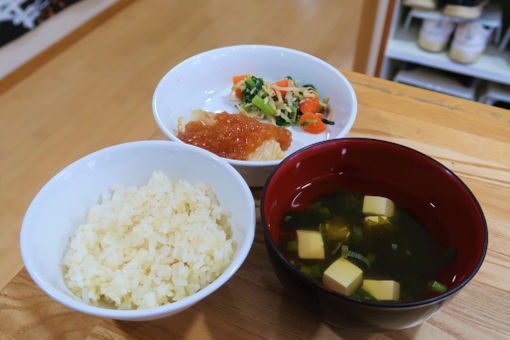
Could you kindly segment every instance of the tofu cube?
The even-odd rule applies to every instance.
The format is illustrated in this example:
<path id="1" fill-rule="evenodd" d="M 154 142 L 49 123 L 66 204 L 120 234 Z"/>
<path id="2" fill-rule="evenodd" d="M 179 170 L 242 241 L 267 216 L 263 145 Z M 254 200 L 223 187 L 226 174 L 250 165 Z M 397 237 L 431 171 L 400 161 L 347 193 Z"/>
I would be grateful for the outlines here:
<path id="1" fill-rule="evenodd" d="M 400 285 L 398 282 L 391 280 L 363 280 L 362 288 L 374 296 L 377 300 L 396 301 L 399 299 L 400 291 Z"/>
<path id="2" fill-rule="evenodd" d="M 367 226 L 386 225 L 391 224 L 388 217 L 386 216 L 369 216 L 365 217 L 365 223 Z"/>
<path id="3" fill-rule="evenodd" d="M 382 215 L 390 217 L 394 215 L 394 203 L 387 198 L 379 196 L 372 196 L 366 195 L 364 197 L 363 206 L 362 210 L 364 214 L 369 215 Z"/>
<path id="4" fill-rule="evenodd" d="M 344 258 L 340 258 L 330 265 L 323 274 L 323 282 L 325 286 L 335 291 L 348 296 L 352 294 L 361 285 L 363 274 L 362 270 Z"/>
<path id="5" fill-rule="evenodd" d="M 319 231 L 303 230 L 297 230 L 297 240 L 298 256 L 302 259 L 324 259 L 325 257 L 324 245 L 321 233 Z"/>

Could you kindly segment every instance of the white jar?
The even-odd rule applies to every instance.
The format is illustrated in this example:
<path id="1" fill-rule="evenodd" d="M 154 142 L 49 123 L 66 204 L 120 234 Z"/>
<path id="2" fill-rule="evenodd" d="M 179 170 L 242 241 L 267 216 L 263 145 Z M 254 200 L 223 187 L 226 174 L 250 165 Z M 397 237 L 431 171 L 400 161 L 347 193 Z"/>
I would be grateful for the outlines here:
<path id="1" fill-rule="evenodd" d="M 446 20 L 441 20 L 427 19 L 423 21 L 418 40 L 418 45 L 422 48 L 427 51 L 434 52 L 440 52 L 445 50 L 455 26 L 453 22 Z"/>
<path id="2" fill-rule="evenodd" d="M 472 63 L 477 61 L 486 48 L 489 38 L 492 32 L 492 28 L 485 27 L 477 22 L 470 22 L 468 23 L 459 24 L 456 30 L 449 54 L 450 58 L 456 62 L 465 63 Z"/>

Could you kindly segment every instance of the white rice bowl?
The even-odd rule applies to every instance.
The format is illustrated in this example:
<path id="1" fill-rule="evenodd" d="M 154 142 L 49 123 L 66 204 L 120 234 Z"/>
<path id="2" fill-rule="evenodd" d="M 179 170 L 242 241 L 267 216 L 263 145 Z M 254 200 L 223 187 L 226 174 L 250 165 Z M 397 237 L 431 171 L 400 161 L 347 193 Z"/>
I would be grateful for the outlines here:
<path id="1" fill-rule="evenodd" d="M 238 270 L 248 255 L 254 238 L 256 216 L 254 199 L 249 187 L 236 170 L 224 160 L 205 150 L 184 144 L 167 141 L 139 141 L 109 147 L 90 154 L 69 165 L 47 182 L 34 198 L 26 212 L 20 234 L 20 246 L 22 258 L 28 273 L 34 281 L 45 293 L 58 302 L 77 311 L 101 317 L 122 320 L 141 321 L 166 317 L 188 308 L 209 295 L 226 283 Z M 96 271 L 105 281 L 98 285 L 112 296 L 101 299 L 95 287 L 98 283 L 91 280 L 89 289 L 85 278 L 73 277 L 76 282 L 83 281 L 83 289 L 69 288 L 64 277 L 70 270 L 65 269 L 62 262 L 73 235 L 79 235 L 79 226 L 86 224 L 90 213 L 121 224 L 134 217 L 131 210 L 145 210 L 133 203 L 134 207 L 128 208 L 123 204 L 117 207 L 127 210 L 116 217 L 108 216 L 107 207 L 93 207 L 111 200 L 115 201 L 122 190 L 126 194 L 147 184 L 153 173 L 159 169 L 173 183 L 171 191 L 167 185 L 156 185 L 152 190 L 160 193 L 193 192 L 192 196 L 175 204 L 188 204 L 196 200 L 200 209 L 210 207 L 208 221 L 215 220 L 217 237 L 200 239 L 200 243 L 206 242 L 204 249 L 197 245 L 193 237 L 202 237 L 204 233 L 196 233 L 198 223 L 202 226 L 206 218 L 199 214 L 191 219 L 186 244 L 181 243 L 182 237 L 171 231 L 173 222 L 161 222 L 156 231 L 139 222 L 137 227 L 144 238 L 144 245 L 138 245 L 139 237 L 125 237 L 122 242 L 129 244 L 127 248 L 145 255 L 111 254 L 103 256 L 102 261 L 110 263 L 117 272 L 113 273 L 94 267 L 88 259 L 85 271 Z M 165 251 L 174 250 L 176 255 L 180 255 L 195 268 L 201 268 L 181 282 L 185 269 L 176 264 L 176 279 L 165 288 L 168 270 L 161 267 L 166 261 L 155 250 L 166 246 Z M 91 238 L 85 243 L 97 246 L 98 242 L 119 242 L 114 233 L 108 237 L 83 230 L 82 238 Z M 127 292 L 134 283 L 131 278 L 137 278 L 149 287 L 161 286 L 153 290 L 154 296 L 145 294 L 143 289 L 133 297 Z M 115 265 L 131 258 L 133 267 L 145 268 L 145 273 L 152 273 L 149 278 L 141 279 L 135 271 L 128 273 L 127 266 L 118 269 Z M 218 260 L 219 265 L 203 267 L 195 254 L 203 250 L 207 257 Z M 165 216 L 177 216 L 176 209 L 165 208 L 149 219 L 156 220 Z M 86 255 L 82 248 L 76 254 L 65 259 L 69 263 Z M 111 197 L 106 192 L 119 183 L 125 186 L 113 188 L 119 192 Z M 180 240 L 173 247 L 160 245 L 169 242 L 172 238 Z M 209 186 L 219 205 L 214 205 L 212 197 L 207 191 Z M 149 258 L 157 260 L 152 268 L 144 260 Z M 188 182 L 193 189 L 186 184 L 178 185 L 179 181 Z M 170 292 L 167 303 L 162 297 Z M 155 181 L 159 182 L 161 178 L 157 175 Z M 196 194 L 196 190 L 206 194 Z M 89 299 L 87 303 L 81 299 Z"/>

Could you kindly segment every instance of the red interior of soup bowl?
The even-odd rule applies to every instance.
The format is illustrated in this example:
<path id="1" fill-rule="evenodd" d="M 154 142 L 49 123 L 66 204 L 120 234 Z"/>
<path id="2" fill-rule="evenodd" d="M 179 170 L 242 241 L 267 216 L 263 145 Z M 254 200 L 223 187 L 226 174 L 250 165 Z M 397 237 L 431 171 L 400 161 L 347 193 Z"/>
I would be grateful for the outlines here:
<path id="1" fill-rule="evenodd" d="M 360 191 L 365 194 L 389 197 L 398 205 L 409 209 L 424 223 L 435 238 L 446 247 L 456 247 L 457 255 L 453 263 L 444 275 L 449 278 L 450 294 L 468 282 L 475 275 L 483 260 L 487 246 L 487 228 L 483 213 L 475 197 L 464 183 L 448 169 L 428 156 L 406 147 L 389 142 L 360 138 L 331 140 L 319 143 L 298 151 L 283 161 L 268 180 L 262 198 L 262 219 L 271 236 L 272 243 L 277 246 L 280 221 L 287 211 L 303 207 L 319 194 L 330 192 L 340 188 Z"/>

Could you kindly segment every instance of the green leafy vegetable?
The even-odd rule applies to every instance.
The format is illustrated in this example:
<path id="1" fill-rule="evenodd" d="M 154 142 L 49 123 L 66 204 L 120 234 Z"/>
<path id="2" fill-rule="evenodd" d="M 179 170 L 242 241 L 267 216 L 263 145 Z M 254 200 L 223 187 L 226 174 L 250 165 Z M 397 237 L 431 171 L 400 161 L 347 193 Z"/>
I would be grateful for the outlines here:
<path id="1" fill-rule="evenodd" d="M 347 258 L 349 250 L 349 247 L 346 245 L 342 245 L 341 248 L 341 257 L 343 258 Z"/>
<path id="2" fill-rule="evenodd" d="M 331 255 L 333 255 L 338 252 L 341 248 L 343 243 L 341 242 L 339 242 L 336 247 L 332 250 Z"/>
<path id="3" fill-rule="evenodd" d="M 252 88 L 256 87 L 256 82 L 254 81 L 252 76 L 251 76 L 247 78 L 246 77 L 245 83 L 246 81 L 246 84 L 249 89 L 254 89 Z"/>
<path id="4" fill-rule="evenodd" d="M 316 123 L 318 121 L 314 119 L 310 119 L 308 120 L 307 120 L 299 125 L 302 127 L 303 127 L 307 125 Z"/>
<path id="5" fill-rule="evenodd" d="M 327 232 L 327 228 L 325 223 L 321 223 L 319 226 L 319 230 L 320 230 L 323 242 L 326 245 L 328 241 Z"/>
<path id="6" fill-rule="evenodd" d="M 377 298 L 376 298 L 366 290 L 364 288 L 360 287 L 353 293 L 353 297 L 354 297 L 365 300 L 374 301 L 378 301 Z"/>
<path id="7" fill-rule="evenodd" d="M 302 273 L 308 276 L 313 279 L 317 280 L 321 280 L 324 269 L 323 266 L 317 264 L 315 265 L 302 265 L 299 269 Z"/>
<path id="8" fill-rule="evenodd" d="M 431 290 L 432 290 L 439 293 L 443 293 L 447 291 L 449 287 L 436 281 L 434 281 L 430 286 Z"/>
<path id="9" fill-rule="evenodd" d="M 312 84 L 306 84 L 301 87 L 310 88 L 314 90 L 317 91 L 315 86 Z"/>
<path id="10" fill-rule="evenodd" d="M 260 110 L 266 114 L 273 116 L 275 113 L 275 109 L 271 107 L 272 106 L 264 102 L 264 99 L 258 95 L 257 95 L 253 97 L 252 102 L 255 106 L 259 108 Z"/>
<path id="11" fill-rule="evenodd" d="M 358 192 L 350 192 L 346 190 L 337 190 L 335 193 L 335 203 L 336 207 L 342 214 L 350 217 L 350 220 L 353 224 L 357 221 L 364 217 L 363 216 L 361 208 L 363 203 L 363 195 Z"/>
<path id="12" fill-rule="evenodd" d="M 326 206 L 325 207 L 321 201 L 315 201 L 315 202 L 311 204 L 306 208 L 306 212 L 310 215 L 311 218 L 316 220 L 320 223 L 326 222 L 326 221 L 332 217 L 330 209 Z"/>
<path id="13" fill-rule="evenodd" d="M 287 251 L 292 252 L 298 251 L 297 250 L 297 242 L 293 240 L 294 241 L 288 241 L 286 247 Z"/>
<path id="14" fill-rule="evenodd" d="M 281 126 L 286 127 L 291 126 L 291 123 L 288 122 L 280 116 L 276 116 L 278 117 L 275 117 L 275 121 L 277 126 Z"/>
<path id="15" fill-rule="evenodd" d="M 371 267 L 374 263 L 376 258 L 376 255 L 373 253 L 369 253 L 368 255 L 367 253 L 367 258 L 370 264 Z"/>
<path id="16" fill-rule="evenodd" d="M 363 235 L 362 228 L 358 226 L 354 226 L 352 232 L 349 236 L 349 244 L 353 246 L 354 246 L 360 243 L 363 239 Z"/>
<path id="17" fill-rule="evenodd" d="M 241 103 L 248 107 L 251 105 L 254 97 L 257 96 L 262 89 L 264 83 L 263 79 L 253 76 L 249 76 L 245 81 L 246 85 L 246 89 L 243 90 L 242 93 Z M 251 88 L 250 86 L 249 84 L 251 84 Z"/>

